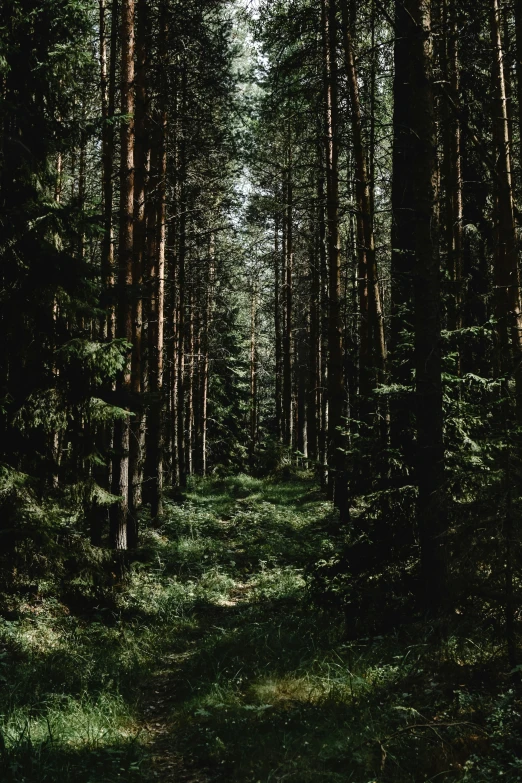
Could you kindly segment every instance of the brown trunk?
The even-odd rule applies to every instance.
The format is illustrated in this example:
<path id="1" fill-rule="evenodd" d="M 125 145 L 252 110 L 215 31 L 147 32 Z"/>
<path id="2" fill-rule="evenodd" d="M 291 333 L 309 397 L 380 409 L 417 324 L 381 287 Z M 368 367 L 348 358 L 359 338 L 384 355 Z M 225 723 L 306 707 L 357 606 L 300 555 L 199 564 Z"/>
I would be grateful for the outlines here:
<path id="1" fill-rule="evenodd" d="M 187 424 L 186 457 L 187 471 L 189 476 L 193 475 L 194 471 L 193 461 L 194 447 L 194 386 L 195 364 L 195 344 L 194 340 L 195 330 L 195 323 L 194 283 L 192 280 L 189 287 L 188 304 L 189 321 L 188 328 L 188 357 L 189 361 L 188 382 L 187 407 Z"/>
<path id="2" fill-rule="evenodd" d="M 202 463 L 202 475 L 206 477 L 207 471 L 207 437 L 208 415 L 208 400 L 209 378 L 210 363 L 209 359 L 210 337 L 210 331 L 212 320 L 212 305 L 214 294 L 215 260 L 214 239 L 212 234 L 210 238 L 209 257 L 209 271 L 207 287 L 202 349 L 203 353 L 202 382 L 202 434 L 201 441 Z"/>
<path id="3" fill-rule="evenodd" d="M 346 403 L 343 364 L 342 325 L 340 296 L 341 292 L 341 275 L 339 221 L 338 125 L 338 97 L 336 68 L 337 56 L 336 15 L 335 0 L 322 0 L 322 15 L 324 62 L 325 147 L 326 153 L 326 177 L 327 247 L 329 283 L 328 334 L 328 480 L 329 495 L 341 512 L 341 521 L 347 521 L 349 517 L 344 449 L 346 440 L 343 431 L 346 427 L 343 417 Z"/>
<path id="4" fill-rule="evenodd" d="M 463 237 L 463 212 L 461 154 L 461 131 L 459 118 L 451 111 L 447 101 L 443 101 L 441 106 L 444 124 L 445 221 L 446 225 L 446 240 L 448 259 L 448 274 L 453 287 L 448 316 L 448 329 L 459 329 L 462 325 L 462 259 Z M 458 31 L 454 6 L 444 0 L 445 51 L 443 52 L 445 77 L 448 92 L 454 102 L 458 103 L 459 95 Z"/>
<path id="5" fill-rule="evenodd" d="M 293 294 L 292 287 L 293 247 L 293 203 L 292 164 L 291 141 L 289 141 L 288 152 L 288 167 L 286 171 L 286 179 L 284 191 L 284 206 L 285 210 L 284 223 L 283 264 L 283 283 L 284 301 L 283 346 L 283 441 L 286 446 L 291 448 L 293 444 L 292 388 L 292 354 L 293 350 L 292 333 L 293 320 L 292 305 Z"/>
<path id="6" fill-rule="evenodd" d="M 413 10 L 416 29 L 411 48 L 413 101 L 411 117 L 414 140 L 414 186 L 415 292 L 415 376 L 417 443 L 418 521 L 420 544 L 422 590 L 421 599 L 426 610 L 436 610 L 444 600 L 446 581 L 445 533 L 446 527 L 443 495 L 444 467 L 441 354 L 439 263 L 437 240 L 437 159 L 435 106 L 432 79 L 431 0 L 415 0 Z"/>
<path id="7" fill-rule="evenodd" d="M 393 360 L 390 367 L 392 382 L 402 389 L 390 402 L 390 438 L 392 447 L 400 452 L 406 463 L 406 470 L 413 470 L 414 452 L 411 428 L 411 372 L 414 360 L 408 348 L 403 347 L 410 340 L 405 340 L 402 332 L 413 333 L 413 279 L 415 243 L 412 222 L 414 211 L 413 173 L 414 169 L 414 138 L 412 129 L 413 93 L 411 52 L 415 26 L 413 20 L 414 5 L 411 0 L 395 4 L 395 38 L 394 47 L 392 191 L 391 195 L 392 217 L 391 240 L 391 311 L 389 345 Z"/>
<path id="8" fill-rule="evenodd" d="M 108 309 L 104 331 L 108 339 L 113 339 L 116 332 L 115 313 L 110 294 L 114 285 L 113 199 L 113 182 L 112 178 L 114 154 L 114 134 L 113 121 L 115 109 L 116 64 L 118 47 L 118 0 L 112 0 L 111 13 L 110 56 L 108 71 L 107 69 L 106 22 L 106 0 L 100 0 L 100 57 L 102 108 L 102 184 L 103 206 L 103 234 L 101 252 L 101 266 L 104 295 L 102 299 Z"/>
<path id="9" fill-rule="evenodd" d="M 516 46 L 516 65 L 517 87 L 518 109 L 519 143 L 519 162 L 522 166 L 522 4 L 519 0 L 515 0 L 514 4 L 515 24 Z"/>
<path id="10" fill-rule="evenodd" d="M 81 121 L 78 181 L 78 205 L 79 213 L 83 216 L 85 208 L 86 172 L 86 146 L 85 125 L 86 115 L 84 98 L 81 98 L 81 111 L 80 115 Z M 78 240 L 78 258 L 83 260 L 85 248 L 85 239 L 83 227 L 81 225 Z M 80 325 L 83 329 L 83 319 Z"/>
<path id="11" fill-rule="evenodd" d="M 501 357 L 501 371 L 515 375 L 517 414 L 522 419 L 522 326 L 520 284 L 518 266 L 516 230 L 514 216 L 511 151 L 505 75 L 505 65 L 500 23 L 500 9 L 498 0 L 491 0 L 491 38 L 493 51 L 494 107 L 493 133 L 498 153 L 497 206 L 497 235 L 498 239 L 494 262 L 495 290 L 495 312 L 497 323 L 497 332 Z"/>
<path id="12" fill-rule="evenodd" d="M 279 245 L 279 214 L 276 214 L 274 220 L 274 278 L 275 284 L 274 319 L 275 343 L 275 400 L 276 422 L 276 433 L 278 440 L 282 440 L 282 339 L 281 316 L 281 267 Z"/>
<path id="13" fill-rule="evenodd" d="M 148 241 L 148 282 L 150 293 L 148 324 L 148 391 L 150 402 L 147 415 L 147 500 L 150 504 L 152 518 L 157 519 L 162 513 L 164 435 L 163 430 L 163 371 L 165 276 L 166 231 L 167 114 L 165 109 L 167 85 L 163 76 L 160 83 L 159 106 L 155 118 L 154 148 L 151 155 L 150 199 L 149 216 L 147 223 Z M 160 31 L 160 59 L 163 75 L 167 66 L 166 55 L 167 24 L 165 2 L 161 8 Z"/>
<path id="14" fill-rule="evenodd" d="M 295 431 L 296 429 L 296 446 L 298 451 L 306 459 L 308 455 L 307 430 L 306 406 L 308 391 L 308 368 L 305 342 L 302 335 L 303 330 L 300 330 L 300 335 L 296 347 L 296 380 L 295 384 L 296 390 L 296 400 L 295 404 L 296 414 Z"/>
<path id="15" fill-rule="evenodd" d="M 100 82 L 102 122 L 102 206 L 103 234 L 101 246 L 101 291 L 100 304 L 105 312 L 100 320 L 99 329 L 100 337 L 112 340 L 115 335 L 114 308 L 111 301 L 114 282 L 113 227 L 112 213 L 113 207 L 113 187 L 112 176 L 114 159 L 114 133 L 111 121 L 114 115 L 115 105 L 115 83 L 117 48 L 118 14 L 118 5 L 116 0 L 111 3 L 111 28 L 109 54 L 107 50 L 107 0 L 100 0 L 99 9 Z M 94 502 L 89 514 L 91 543 L 95 546 L 101 546 L 104 527 L 107 520 L 107 509 Z M 106 423 L 100 423 L 94 436 L 98 453 L 104 460 L 110 451 L 113 436 L 112 427 Z M 109 492 L 111 486 L 111 472 L 109 464 L 98 465 L 92 469 L 95 482 Z M 61 191 L 61 164 L 57 186 L 57 197 L 59 201 Z M 108 383 L 103 391 L 103 395 L 109 395 L 112 386 Z"/>
<path id="16" fill-rule="evenodd" d="M 177 440 L 177 449 L 179 480 L 180 488 L 186 488 L 185 434 L 185 393 L 184 346 L 185 324 L 185 267 L 186 245 L 186 213 L 187 207 L 185 195 L 186 191 L 186 159 L 184 134 L 186 129 L 182 126 L 180 142 L 179 200 L 178 204 L 179 212 L 178 267 L 177 271 L 178 283 L 178 335 L 177 346 L 178 350 L 177 363 L 177 415 L 178 419 Z M 185 116 L 186 108 L 186 75 L 183 71 L 182 78 L 182 95 L 183 99 L 182 112 L 182 125 Z"/>
<path id="17" fill-rule="evenodd" d="M 138 0 L 137 8 L 136 59 L 135 86 L 134 148 L 134 208 L 132 278 L 132 319 L 133 329 L 131 371 L 131 386 L 134 411 L 130 426 L 129 463 L 129 501 L 128 542 L 129 548 L 135 548 L 138 543 L 138 510 L 141 504 L 142 471 L 143 465 L 142 455 L 145 430 L 145 419 L 141 400 L 143 308 L 142 290 L 146 232 L 145 195 L 147 155 L 147 138 L 146 41 L 146 28 L 147 10 L 145 0 Z"/>
<path id="18" fill-rule="evenodd" d="M 323 490 L 327 489 L 328 471 L 328 439 L 327 435 L 328 427 L 328 334 L 329 312 L 328 285 L 328 264 L 326 246 L 325 198 L 324 187 L 323 154 L 324 150 L 320 150 L 319 159 L 319 173 L 317 185 L 318 195 L 318 234 L 319 256 L 320 294 L 319 309 L 320 321 L 319 352 L 319 375 L 320 383 L 319 408 L 320 418 L 318 438 L 320 483 Z"/>
<path id="19" fill-rule="evenodd" d="M 320 380 L 320 338 L 319 315 L 320 272 L 317 236 L 314 230 L 315 226 L 312 224 L 309 254 L 310 276 L 309 321 L 309 366 L 307 412 L 307 437 L 308 457 L 313 461 L 318 460 L 318 420 L 320 416 L 320 398 L 319 394 Z"/>
<path id="20" fill-rule="evenodd" d="M 251 293 L 250 345 L 250 445 L 249 449 L 250 465 L 253 469 L 257 443 L 257 419 L 258 415 L 257 408 L 257 348 L 256 339 L 257 317 L 257 288 L 255 285 Z"/>
<path id="21" fill-rule="evenodd" d="M 358 271 L 360 291 L 360 315 L 361 333 L 360 337 L 361 357 L 360 363 L 361 371 L 360 395 L 368 399 L 376 381 L 383 382 L 386 358 L 385 348 L 384 324 L 376 259 L 373 225 L 372 198 L 366 151 L 364 146 L 357 71 L 353 41 L 350 33 L 347 0 L 341 0 L 343 38 L 345 61 L 351 108 L 351 122 L 356 180 L 356 200 L 358 235 Z"/>
<path id="22" fill-rule="evenodd" d="M 134 97 L 133 93 L 134 71 L 134 0 L 122 0 L 121 11 L 121 43 L 122 47 L 121 68 L 121 113 L 129 118 L 121 124 L 120 202 L 117 329 L 117 336 L 132 344 L 133 332 L 131 290 L 132 292 L 134 171 L 133 132 Z M 130 426 L 129 417 L 116 422 L 114 441 L 113 480 L 113 493 L 121 499 L 111 507 L 111 546 L 117 550 L 125 550 L 127 546 L 127 525 L 129 498 L 129 448 Z M 118 385 L 122 405 L 128 408 L 131 388 L 130 356 Z"/>

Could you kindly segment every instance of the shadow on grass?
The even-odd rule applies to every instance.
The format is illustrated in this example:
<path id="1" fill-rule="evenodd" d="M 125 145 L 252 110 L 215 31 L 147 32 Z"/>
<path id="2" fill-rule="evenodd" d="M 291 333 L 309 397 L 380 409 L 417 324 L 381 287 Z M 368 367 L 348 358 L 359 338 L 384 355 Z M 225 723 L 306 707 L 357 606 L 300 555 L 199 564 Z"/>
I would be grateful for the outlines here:
<path id="1" fill-rule="evenodd" d="M 0 755 L 0 780 L 4 783 L 45 783 L 114 783 L 114 781 L 123 781 L 127 783 L 142 780 L 140 769 L 145 755 L 138 742 L 131 740 L 102 747 L 93 747 L 73 748 L 48 740 L 33 743 L 22 736 L 19 741 L 7 750 L 4 746 Z"/>
<path id="2" fill-rule="evenodd" d="M 299 478 L 285 483 L 240 477 L 195 483 L 182 506 L 169 502 L 163 528 L 144 531 L 144 546 L 126 584 L 113 591 L 110 602 L 94 614 L 79 616 L 63 605 L 32 606 L 17 622 L 0 625 L 0 668 L 4 745 L 0 742 L 0 781 L 8 783 L 150 781 L 226 781 L 230 783 L 339 782 L 417 783 L 422 780 L 463 780 L 465 760 L 484 751 L 480 730 L 461 727 L 480 711 L 499 715 L 515 738 L 518 728 L 508 700 L 493 710 L 491 694 L 463 678 L 464 650 L 444 651 L 440 638 L 432 648 L 424 626 L 381 637 L 348 640 L 345 614 L 333 608 L 322 611 L 310 604 L 302 569 L 332 542 L 329 533 L 335 516 L 311 480 Z M 446 679 L 452 686 L 447 693 L 439 675 L 444 655 L 449 665 Z M 497 780 L 487 767 L 482 780 Z M 464 694 L 455 698 L 454 681 Z"/>
<path id="3" fill-rule="evenodd" d="M 348 644 L 344 640 L 339 618 L 319 614 L 296 595 L 232 606 L 199 605 L 196 609 L 198 623 L 182 652 L 164 661 L 161 689 L 169 718 L 169 741 L 172 751 L 190 761 L 193 770 L 204 769 L 209 780 L 249 783 L 292 780 L 301 782 L 332 781 L 415 783 L 446 770 L 450 775 L 463 730 L 456 726 L 448 731 L 443 724 L 433 733 L 415 709 L 410 689 L 426 687 L 431 675 L 420 667 L 417 655 L 409 663 L 399 661 L 404 655 L 404 644 L 392 639 Z M 409 735 L 405 729 L 409 722 L 422 724 Z M 425 708 L 434 710 L 431 692 Z"/>

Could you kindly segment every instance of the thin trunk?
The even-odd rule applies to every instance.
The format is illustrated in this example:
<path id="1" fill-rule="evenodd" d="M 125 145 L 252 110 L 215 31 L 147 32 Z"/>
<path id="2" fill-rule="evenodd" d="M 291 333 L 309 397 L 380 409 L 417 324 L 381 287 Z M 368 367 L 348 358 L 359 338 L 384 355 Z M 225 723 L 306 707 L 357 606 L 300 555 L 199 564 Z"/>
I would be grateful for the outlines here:
<path id="1" fill-rule="evenodd" d="M 359 322 L 360 326 L 359 343 L 360 356 L 359 365 L 359 390 L 360 406 L 359 419 L 370 425 L 373 416 L 370 406 L 369 399 L 376 382 L 383 382 L 386 359 L 386 348 L 384 338 L 384 324 L 375 251 L 375 240 L 373 230 L 372 197 L 366 152 L 363 140 L 361 110 L 358 80 L 354 48 L 349 26 L 347 0 L 341 0 L 341 7 L 345 65 L 350 97 L 352 134 L 355 169 L 355 195 L 357 215 L 357 246 L 359 289 Z"/>
<path id="2" fill-rule="evenodd" d="M 413 20 L 414 3 L 410 0 L 395 3 L 395 34 L 394 51 L 392 189 L 391 195 L 392 217 L 391 240 L 391 312 L 389 341 L 391 361 L 391 381 L 401 388 L 397 396 L 390 399 L 390 438 L 392 447 L 400 452 L 406 463 L 406 471 L 412 470 L 414 465 L 413 440 L 411 426 L 411 373 L 414 360 L 404 335 L 413 333 L 413 280 L 415 241 L 412 225 L 415 204 L 413 183 L 414 161 L 414 137 L 412 127 L 413 96 L 411 51 L 415 27 Z"/>
<path id="3" fill-rule="evenodd" d="M 117 336 L 132 344 L 133 336 L 132 308 L 131 295 L 132 287 L 133 247 L 134 156 L 133 151 L 133 125 L 134 103 L 133 87 L 134 77 L 134 0 L 122 0 L 121 11 L 121 43 L 122 47 L 121 68 L 121 113 L 129 119 L 121 124 L 120 201 Z M 128 418 L 118 420 L 115 426 L 113 472 L 113 493 L 121 499 L 112 506 L 110 535 L 112 548 L 124 551 L 127 547 L 127 525 L 129 498 L 129 447 L 130 423 Z M 130 357 L 129 357 L 118 385 L 122 406 L 128 407 L 131 389 Z"/>
<path id="4" fill-rule="evenodd" d="M 319 317 L 320 271 L 319 266 L 318 238 L 314 230 L 315 226 L 312 224 L 309 254 L 310 276 L 309 320 L 309 367 L 307 413 L 307 426 L 308 456 L 312 461 L 316 461 L 318 457 L 318 431 L 320 374 L 319 370 L 320 356 L 319 334 L 320 336 Z"/>
<path id="5" fill-rule="evenodd" d="M 349 513 L 344 451 L 345 439 L 343 431 L 346 427 L 343 417 L 346 403 L 343 364 L 341 301 L 341 277 L 339 219 L 338 127 L 338 97 L 336 68 L 337 58 L 336 13 L 335 0 L 322 0 L 323 47 L 324 53 L 324 91 L 325 125 L 326 177 L 327 248 L 329 285 L 328 332 L 328 481 L 329 495 L 339 509 L 342 523 L 349 519 Z"/>
<path id="6" fill-rule="evenodd" d="M 114 308 L 110 300 L 114 281 L 113 233 L 112 215 L 113 203 L 113 185 L 112 178 L 114 151 L 114 132 L 110 121 L 114 115 L 115 103 L 115 82 L 117 49 L 118 9 L 117 0 L 111 2 L 111 24 L 109 52 L 107 46 L 107 0 L 100 0 L 99 7 L 100 84 L 102 121 L 102 148 L 101 152 L 102 174 L 101 178 L 103 234 L 101 246 L 101 306 L 105 312 L 100 321 L 99 329 L 100 337 L 111 340 L 115 337 Z M 89 513 L 91 543 L 95 546 L 101 546 L 104 526 L 107 520 L 107 508 L 100 506 L 95 499 Z M 98 453 L 104 460 L 109 453 L 113 436 L 112 427 L 106 423 L 100 423 L 95 434 L 95 440 Z M 111 485 L 111 473 L 110 464 L 94 465 L 93 475 L 97 484 L 109 492 Z M 107 384 L 103 391 L 103 395 L 109 395 L 112 384 Z M 61 175 L 57 194 L 58 199 L 61 191 Z"/>
<path id="7" fill-rule="evenodd" d="M 106 8 L 106 0 L 100 0 L 100 59 L 102 98 L 102 184 L 103 206 L 103 234 L 101 252 L 101 266 L 103 289 L 102 301 L 107 307 L 107 313 L 104 332 L 110 341 L 116 334 L 115 315 L 111 294 L 114 284 L 113 199 L 113 190 L 114 132 L 113 121 L 115 113 L 116 69 L 118 46 L 118 0 L 112 0 L 111 10 L 110 58 L 107 70 L 107 51 L 105 30 Z"/>
<path id="8" fill-rule="evenodd" d="M 500 22 L 500 9 L 498 0 L 491 0 L 491 38 L 493 51 L 494 107 L 493 131 L 498 153 L 497 208 L 497 232 L 498 242 L 495 255 L 495 313 L 497 321 L 497 331 L 501 356 L 501 370 L 513 373 L 516 385 L 516 402 L 518 418 L 522 420 L 522 323 L 520 285 L 518 265 L 516 229 L 514 215 L 511 151 L 505 75 L 505 64 Z"/>
<path id="9" fill-rule="evenodd" d="M 81 124 L 80 137 L 79 162 L 78 179 L 78 208 L 79 212 L 82 216 L 82 224 L 85 207 L 86 177 L 86 146 L 85 125 L 86 113 L 85 102 L 82 97 L 81 102 L 81 107 L 80 120 Z M 80 231 L 78 239 L 78 258 L 83 261 L 85 250 L 85 238 L 83 225 L 80 225 Z M 83 327 L 83 323 L 81 323 L 81 328 Z"/>
<path id="10" fill-rule="evenodd" d="M 282 385 L 283 413 L 283 442 L 288 447 L 292 447 L 293 441 L 292 392 L 292 323 L 293 319 L 292 306 L 293 293 L 292 288 L 293 246 L 293 202 L 291 141 L 289 141 L 288 152 L 288 166 L 286 170 L 286 179 L 284 191 L 284 208 L 285 212 L 284 221 L 285 229 L 284 234 L 285 240 L 283 244 L 283 283 L 284 305 L 283 344 L 283 381 Z"/>
<path id="11" fill-rule="evenodd" d="M 253 469 L 257 443 L 257 406 L 258 402 L 257 397 L 257 345 L 256 341 L 257 319 L 257 288 L 255 285 L 251 293 L 250 345 L 250 450 L 250 465 Z"/>
<path id="12" fill-rule="evenodd" d="M 192 476 L 194 472 L 193 456 L 194 454 L 194 386 L 195 364 L 195 327 L 194 329 L 195 310 L 194 281 L 192 280 L 189 288 L 188 305 L 189 318 L 188 331 L 188 346 L 189 362 L 188 383 L 187 406 L 187 435 L 186 446 L 187 452 L 186 462 L 188 475 Z"/>
<path id="13" fill-rule="evenodd" d="M 214 293 L 215 261 L 214 238 L 212 234 L 210 238 L 209 257 L 209 273 L 207 287 L 202 350 L 203 351 L 202 386 L 202 435 L 201 440 L 202 462 L 202 475 L 207 476 L 207 438 L 208 416 L 208 398 L 210 362 L 209 358 L 210 340 L 210 331 L 212 320 L 212 305 Z"/>
<path id="14" fill-rule="evenodd" d="M 142 472 L 143 464 L 142 456 L 145 420 L 141 399 L 142 387 L 142 354 L 143 308 L 142 289 L 146 234 L 145 191 L 146 180 L 147 148 L 147 117 L 146 60 L 147 38 L 146 34 L 147 16 L 146 0 L 138 0 L 137 7 L 135 94 L 134 139 L 134 208 L 132 278 L 132 317 L 133 329 L 131 371 L 131 387 L 135 412 L 130 424 L 129 475 L 130 492 L 129 499 L 128 544 L 131 549 L 138 545 L 138 510 L 141 503 Z"/>
<path id="15" fill-rule="evenodd" d="M 327 436 L 328 426 L 328 325 L 329 311 L 328 288 L 328 265 L 326 243 L 325 198 L 324 186 L 323 155 L 319 154 L 319 173 L 317 186 L 318 192 L 318 233 L 319 255 L 320 295 L 319 310 L 320 322 L 319 351 L 320 349 L 319 365 L 320 393 L 319 397 L 320 409 L 320 420 L 318 437 L 320 482 L 323 489 L 327 489 L 328 471 L 327 467 L 328 461 L 328 440 Z"/>
<path id="16" fill-rule="evenodd" d="M 306 459 L 308 456 L 307 431 L 306 406 L 308 391 L 308 366 L 307 362 L 305 341 L 301 333 L 295 350 L 297 363 L 296 372 L 296 426 L 296 444 L 298 452 Z"/>
<path id="17" fill-rule="evenodd" d="M 179 212 L 178 279 L 178 338 L 177 345 L 178 349 L 177 364 L 178 375 L 177 380 L 177 414 L 178 418 L 177 447 L 179 482 L 181 488 L 186 488 L 185 436 L 185 393 L 184 385 L 185 381 L 184 360 L 185 308 L 185 267 L 186 245 L 186 214 L 187 206 L 185 198 L 186 188 L 185 141 L 183 134 L 180 143 L 180 183 Z M 185 96 L 186 84 L 184 86 L 183 117 L 185 113 Z"/>
<path id="18" fill-rule="evenodd" d="M 444 472 L 443 423 L 442 399 L 439 259 L 437 241 L 437 159 L 435 106 L 432 77 L 431 0 L 416 0 L 413 9 L 415 22 L 417 26 L 411 49 L 413 101 L 411 117 L 414 139 L 414 187 L 415 209 L 414 213 L 415 265 L 415 376 L 417 445 L 418 521 L 420 544 L 422 591 L 421 599 L 426 610 L 435 610 L 444 602 L 446 583 L 445 532 L 446 528 L 443 492 Z"/>
<path id="19" fill-rule="evenodd" d="M 149 395 L 147 447 L 147 478 L 148 484 L 147 499 L 150 504 L 152 518 L 157 519 L 162 513 L 163 467 L 164 434 L 162 425 L 163 415 L 163 373 L 165 277 L 166 228 L 166 217 L 167 115 L 165 109 L 161 106 L 156 118 L 157 134 L 155 138 L 155 146 L 151 160 L 151 179 L 154 187 L 153 202 L 148 229 L 149 233 L 149 274 L 150 298 L 148 328 L 149 360 Z M 166 97 L 163 84 L 159 103 L 164 104 Z M 166 22 L 162 22 L 162 40 L 166 39 Z"/>
<path id="20" fill-rule="evenodd" d="M 452 286 L 448 323 L 449 329 L 459 329 L 462 325 L 462 264 L 463 236 L 463 209 L 461 155 L 461 131 L 459 118 L 451 112 L 447 101 L 443 101 L 442 106 L 444 125 L 445 218 L 449 276 Z M 455 10 L 448 0 L 444 0 L 445 43 L 444 60 L 443 64 L 448 91 L 454 102 L 458 103 L 459 93 L 458 34 Z"/>
<path id="21" fill-rule="evenodd" d="M 517 87 L 518 109 L 519 143 L 519 165 L 522 166 L 522 4 L 517 0 L 514 3 L 515 24 L 516 46 L 516 65 Z M 522 176 L 520 176 L 519 183 L 522 181 Z"/>
<path id="22" fill-rule="evenodd" d="M 274 314 L 275 348 L 275 400 L 276 422 L 276 433 L 278 440 L 282 440 L 282 338 L 281 315 L 281 266 L 279 246 L 279 215 L 277 212 L 274 219 L 274 271 L 275 291 Z"/>

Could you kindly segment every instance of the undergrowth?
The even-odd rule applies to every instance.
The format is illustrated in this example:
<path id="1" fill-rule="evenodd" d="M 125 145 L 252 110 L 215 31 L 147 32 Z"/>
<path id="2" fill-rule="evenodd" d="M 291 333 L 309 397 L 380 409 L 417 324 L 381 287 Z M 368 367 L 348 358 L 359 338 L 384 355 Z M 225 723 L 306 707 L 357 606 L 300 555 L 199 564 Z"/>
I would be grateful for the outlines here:
<path id="1" fill-rule="evenodd" d="M 417 783 L 421 781 L 522 781 L 522 700 L 493 629 L 477 625 L 474 618 L 456 614 L 443 634 L 437 623 L 427 624 L 413 615 L 404 623 L 381 634 L 359 622 L 356 629 L 342 606 L 319 603 L 308 575 L 309 564 L 332 553 L 333 513 L 310 478 L 304 475 L 282 482 L 244 476 L 194 482 L 182 504 L 169 500 L 161 528 L 143 522 L 142 547 L 124 585 L 113 576 L 102 588 L 85 574 L 64 582 L 63 571 L 39 576 L 30 593 L 4 600 L 0 631 L 0 779 L 6 783 L 147 781 L 187 779 L 240 783 L 275 782 Z M 179 765 L 169 774 L 153 762 L 168 751 Z"/>

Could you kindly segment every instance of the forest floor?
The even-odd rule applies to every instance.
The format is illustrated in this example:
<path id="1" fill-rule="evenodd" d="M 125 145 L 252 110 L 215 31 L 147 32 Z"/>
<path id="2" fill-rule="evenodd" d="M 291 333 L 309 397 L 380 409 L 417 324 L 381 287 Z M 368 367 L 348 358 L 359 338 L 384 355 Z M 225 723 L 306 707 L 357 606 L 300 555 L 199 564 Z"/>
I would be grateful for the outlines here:
<path id="1" fill-rule="evenodd" d="M 421 781 L 521 781 L 522 773 L 520 693 L 507 674 L 503 646 L 478 628 L 442 636 L 437 628 L 416 621 L 386 633 L 353 633 L 340 609 L 316 606 L 307 587 L 306 566 L 329 550 L 332 510 L 310 478 L 304 475 L 284 482 L 241 477 L 193 483 L 183 503 L 168 502 L 162 528 L 147 527 L 139 559 L 125 585 L 113 584 L 110 597 L 85 587 L 87 576 L 79 572 L 76 589 L 54 598 L 55 585 L 43 583 L 0 620 L 0 780 L 4 783 L 134 783 L 140 782 L 320 783 L 417 783 Z"/>

